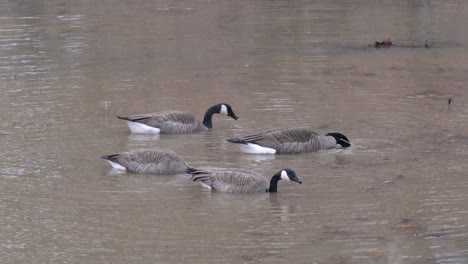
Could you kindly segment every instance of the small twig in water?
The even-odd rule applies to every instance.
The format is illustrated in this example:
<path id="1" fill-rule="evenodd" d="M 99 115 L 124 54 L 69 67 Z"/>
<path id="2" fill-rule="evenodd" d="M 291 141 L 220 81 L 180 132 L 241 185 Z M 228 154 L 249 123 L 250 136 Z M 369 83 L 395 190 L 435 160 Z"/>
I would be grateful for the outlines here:
<path id="1" fill-rule="evenodd" d="M 104 115 L 104 119 L 105 119 L 104 121 L 106 126 L 108 123 L 108 108 L 110 105 L 111 101 L 105 101 L 103 102 L 104 104 L 105 111 Z"/>
<path id="2" fill-rule="evenodd" d="M 110 106 L 110 101 L 104 101 L 104 106 L 106 111 L 107 111 L 109 104 Z"/>

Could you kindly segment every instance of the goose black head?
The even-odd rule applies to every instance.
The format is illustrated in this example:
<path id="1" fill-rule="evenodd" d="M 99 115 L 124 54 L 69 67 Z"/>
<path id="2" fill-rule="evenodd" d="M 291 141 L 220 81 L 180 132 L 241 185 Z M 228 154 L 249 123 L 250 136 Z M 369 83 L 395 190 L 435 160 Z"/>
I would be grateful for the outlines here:
<path id="1" fill-rule="evenodd" d="M 280 174 L 280 178 L 283 180 L 293 181 L 298 183 L 301 184 L 302 184 L 302 181 L 297 177 L 296 173 L 292 169 L 286 168 L 279 172 Z"/>
<path id="2" fill-rule="evenodd" d="M 223 114 L 228 116 L 236 120 L 238 119 L 238 118 L 233 111 L 231 106 L 228 104 L 223 103 L 218 105 L 219 106 L 219 110 L 218 112 L 219 114 Z"/>
<path id="3" fill-rule="evenodd" d="M 348 138 L 342 134 L 341 133 L 333 132 L 331 133 L 326 134 L 326 136 L 331 136 L 336 140 L 337 144 L 341 145 L 343 148 L 347 148 L 347 147 L 351 146 L 351 144 Z"/>

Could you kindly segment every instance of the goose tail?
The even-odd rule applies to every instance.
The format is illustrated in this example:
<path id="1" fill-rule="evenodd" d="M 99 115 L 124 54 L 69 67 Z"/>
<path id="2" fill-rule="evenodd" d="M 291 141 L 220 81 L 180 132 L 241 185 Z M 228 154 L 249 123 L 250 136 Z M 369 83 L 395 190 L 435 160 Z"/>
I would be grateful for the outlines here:
<path id="1" fill-rule="evenodd" d="M 119 154 L 110 154 L 112 155 L 107 155 L 101 156 L 101 158 L 106 160 L 115 162 L 117 157 L 118 157 Z"/>
<path id="2" fill-rule="evenodd" d="M 228 142 L 239 144 L 247 144 L 247 143 L 239 138 L 230 138 L 232 139 L 227 139 Z"/>
<path id="3" fill-rule="evenodd" d="M 209 175 L 203 174 L 199 175 L 197 174 L 193 174 L 191 179 L 195 182 L 196 181 L 203 181 L 209 179 Z"/>
<path id="4" fill-rule="evenodd" d="M 197 169 L 195 168 L 189 167 L 185 172 L 192 175 L 191 179 L 194 181 L 202 181 L 209 178 L 209 172 L 201 169 Z"/>
<path id="5" fill-rule="evenodd" d="M 200 169 L 194 168 L 189 166 L 185 171 L 186 173 L 194 175 L 203 174 L 207 174 L 210 172 Z"/>
<path id="6" fill-rule="evenodd" d="M 101 156 L 101 157 L 109 162 L 113 169 L 121 170 L 122 171 L 126 171 L 127 169 L 125 166 L 118 162 L 118 159 L 121 154 L 113 154 L 109 155 Z"/>
<path id="7" fill-rule="evenodd" d="M 123 120 L 128 121 L 133 121 L 129 119 L 131 118 L 128 117 L 122 116 L 117 116 L 117 118 Z"/>
<path id="8" fill-rule="evenodd" d="M 188 167 L 185 171 L 185 173 L 189 174 L 193 174 L 198 170 L 192 167 L 188 166 Z"/>

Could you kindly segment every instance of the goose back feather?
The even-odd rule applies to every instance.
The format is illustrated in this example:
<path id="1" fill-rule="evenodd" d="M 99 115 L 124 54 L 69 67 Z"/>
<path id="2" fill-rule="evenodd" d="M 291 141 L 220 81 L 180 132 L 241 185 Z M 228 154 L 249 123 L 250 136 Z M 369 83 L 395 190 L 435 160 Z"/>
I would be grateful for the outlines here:
<path id="1" fill-rule="evenodd" d="M 130 172 L 145 174 L 157 174 L 170 175 L 184 173 L 189 167 L 182 157 L 178 156 L 174 151 L 168 149 L 158 148 L 143 150 L 131 152 L 126 152 L 103 156 L 102 158 L 114 163 L 118 164 Z"/>
<path id="2" fill-rule="evenodd" d="M 211 168 L 195 169 L 191 168 L 187 172 L 192 174 L 192 180 L 202 182 L 202 185 L 214 191 L 232 193 L 259 193 L 272 191 L 276 193 L 277 183 L 280 179 L 285 179 L 284 170 L 280 171 L 272 177 L 271 181 L 269 181 L 262 175 L 254 171 L 243 169 L 217 168 Z M 292 172 L 294 176 L 292 176 L 294 181 L 301 182 L 295 175 L 295 173 L 291 170 L 285 169 Z"/>
<path id="3" fill-rule="evenodd" d="M 160 133 L 167 134 L 175 134 L 194 133 L 209 129 L 203 125 L 201 121 L 197 120 L 193 115 L 187 112 L 171 110 L 166 110 L 164 111 L 146 114 L 127 116 L 129 117 L 123 117 L 119 116 L 118 118 L 128 121 L 140 123 L 151 127 L 160 128 Z"/>
<path id="4" fill-rule="evenodd" d="M 265 148 L 274 149 L 276 154 L 293 154 L 318 151 L 317 150 L 334 148 L 336 144 L 336 141 L 333 137 L 320 135 L 308 128 L 280 128 L 270 130 L 255 134 L 245 136 L 240 138 L 228 139 L 229 142 L 243 144 L 255 144 Z"/>
<path id="5" fill-rule="evenodd" d="M 267 179 L 257 172 L 245 170 L 227 169 L 217 168 L 219 169 L 203 170 L 204 169 L 192 171 L 192 181 L 201 181 L 215 191 L 233 193 L 250 193 L 267 192 L 269 188 L 269 183 Z"/>
<path id="6" fill-rule="evenodd" d="M 152 133 L 175 134 L 195 133 L 212 128 L 212 118 L 213 114 L 224 114 L 231 117 L 237 121 L 238 118 L 233 111 L 230 105 L 226 104 L 218 104 L 211 107 L 206 111 L 203 122 L 195 118 L 195 116 L 187 112 L 171 110 L 167 110 L 153 113 L 128 116 L 118 116 L 118 118 L 126 121 L 132 133 Z"/>

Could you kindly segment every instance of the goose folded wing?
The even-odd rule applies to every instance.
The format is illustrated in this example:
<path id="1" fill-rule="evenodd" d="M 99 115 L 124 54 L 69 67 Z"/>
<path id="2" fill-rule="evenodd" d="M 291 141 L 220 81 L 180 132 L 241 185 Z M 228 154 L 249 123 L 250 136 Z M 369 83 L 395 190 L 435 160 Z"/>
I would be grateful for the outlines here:
<path id="1" fill-rule="evenodd" d="M 161 112 L 160 111 L 160 116 L 164 118 L 165 121 L 170 121 L 185 124 L 190 124 L 195 122 L 196 118 L 191 114 L 187 112 L 169 110 Z"/>
<path id="2" fill-rule="evenodd" d="M 216 190 L 227 192 L 236 193 L 244 193 L 264 191 L 269 184 L 267 180 L 261 175 L 257 173 L 252 171 L 248 173 L 241 171 L 219 171 L 209 179 L 212 181 L 212 187 Z"/>
<path id="3" fill-rule="evenodd" d="M 255 143 L 265 147 L 276 148 L 282 144 L 288 143 L 305 142 L 309 142 L 313 138 L 319 135 L 315 132 L 306 128 L 290 128 L 286 129 L 275 129 L 266 131 L 262 133 L 255 134 L 246 136 L 240 139 L 244 142 L 249 143 Z"/>
<path id="4" fill-rule="evenodd" d="M 164 125 L 175 124 L 190 124 L 195 122 L 195 117 L 189 113 L 185 112 L 176 111 L 170 110 L 165 111 L 146 114 L 134 115 L 124 118 L 127 120 L 144 124 L 150 126 L 159 128 Z"/>

